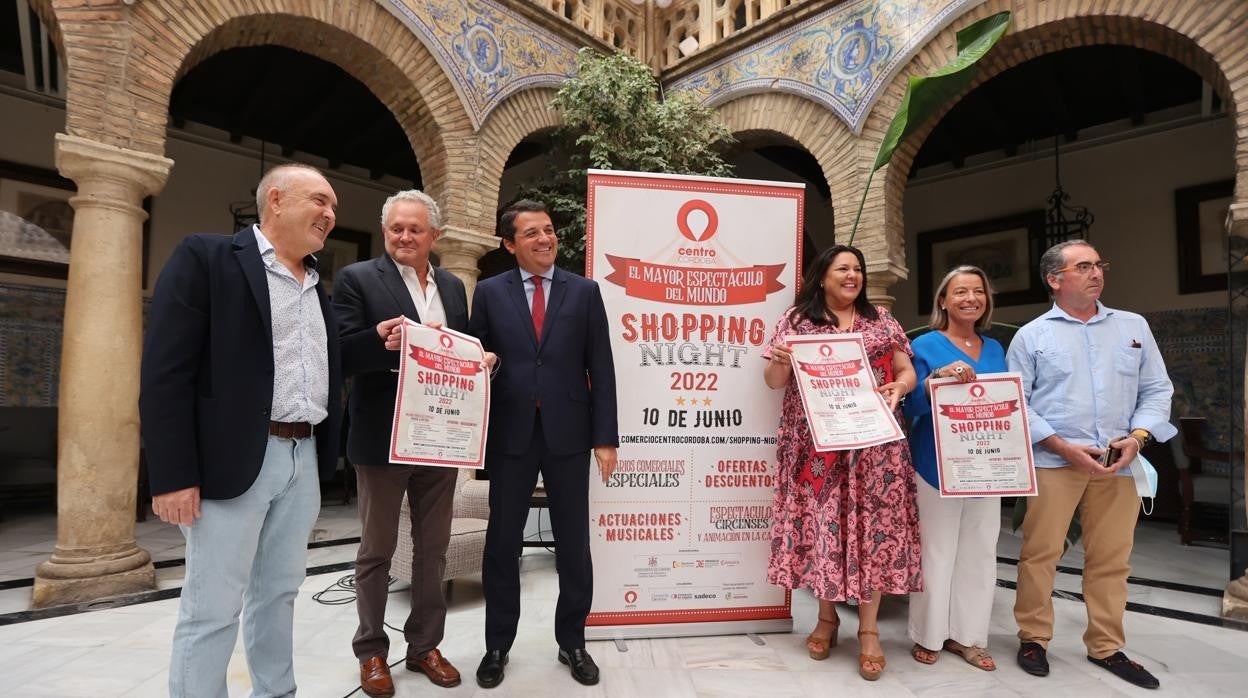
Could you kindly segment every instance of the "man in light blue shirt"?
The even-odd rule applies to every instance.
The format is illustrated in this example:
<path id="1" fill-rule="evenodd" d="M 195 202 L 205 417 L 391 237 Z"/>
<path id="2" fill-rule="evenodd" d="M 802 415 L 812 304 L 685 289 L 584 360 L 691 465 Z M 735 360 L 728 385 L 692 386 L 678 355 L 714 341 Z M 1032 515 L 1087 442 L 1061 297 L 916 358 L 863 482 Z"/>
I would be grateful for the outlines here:
<path id="1" fill-rule="evenodd" d="M 1046 654 L 1053 628 L 1052 594 L 1057 562 L 1063 553 L 1065 535 L 1076 508 L 1081 514 L 1085 558 L 1082 587 L 1089 619 L 1084 638 L 1089 661 L 1136 685 L 1156 689 L 1160 682 L 1120 650 L 1126 644 L 1123 623 L 1127 597 L 1127 576 L 1140 500 L 1127 467 L 1147 442 L 1170 439 L 1177 431 L 1169 422 L 1172 385 L 1147 322 L 1138 314 L 1107 308 L 1099 302 L 1108 265 L 1091 245 L 1079 239 L 1052 246 L 1041 258 L 1040 272 L 1055 302 L 1051 310 L 1024 326 L 1015 337 L 1008 351 L 1008 367 L 1022 375 L 1037 469 L 1038 495 L 1028 502 L 1019 564 L 1015 615 L 1019 628 L 1018 664 L 1028 673 L 1042 677 L 1050 672 Z"/>

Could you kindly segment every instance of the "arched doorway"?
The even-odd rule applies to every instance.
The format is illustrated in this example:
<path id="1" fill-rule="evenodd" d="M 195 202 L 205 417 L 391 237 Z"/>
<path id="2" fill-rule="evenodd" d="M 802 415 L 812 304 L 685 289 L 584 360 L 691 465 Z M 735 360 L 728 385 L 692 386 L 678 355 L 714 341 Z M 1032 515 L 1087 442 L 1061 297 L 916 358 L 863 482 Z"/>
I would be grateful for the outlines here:
<path id="1" fill-rule="evenodd" d="M 422 187 L 422 171 L 403 128 L 389 109 L 363 84 L 337 65 L 285 46 L 265 45 L 227 49 L 201 61 L 176 83 L 170 98 L 170 121 L 175 129 L 166 150 L 177 163 L 153 210 L 153 221 L 159 224 L 152 245 L 153 268 L 158 270 L 180 238 L 192 232 L 231 232 L 255 221 L 254 188 L 263 170 L 283 161 L 305 162 L 323 170 L 339 197 L 339 220 L 318 260 L 327 289 L 332 291 L 333 273 L 347 264 L 369 258 L 381 251 L 379 212 L 385 198 L 396 190 Z"/>
<path id="2" fill-rule="evenodd" d="M 889 186 L 905 164 L 909 171 L 902 199 L 908 279 L 895 285 L 897 315 L 907 327 L 923 325 L 931 308 L 931 288 L 952 265 L 975 262 L 990 272 L 998 289 L 994 320 L 1022 325 L 1048 309 L 1050 301 L 1035 268 L 1041 251 L 1065 236 L 1045 220 L 1058 179 L 1072 209 L 1086 208 L 1092 215 L 1084 236 L 1112 265 L 1102 299 L 1109 306 L 1143 314 L 1149 321 L 1175 388 L 1171 419 L 1202 418 L 1209 448 L 1228 448 L 1231 407 L 1241 399 L 1230 388 L 1236 369 L 1227 363 L 1223 334 L 1227 325 L 1225 235 L 1217 221 L 1203 257 L 1204 275 L 1223 279 L 1220 291 L 1195 289 L 1184 257 L 1202 255 L 1199 234 L 1182 223 L 1185 193 L 1215 185 L 1229 204 L 1235 173 L 1235 127 L 1225 101 L 1203 76 L 1169 55 L 1126 44 L 1095 44 L 1048 51 L 993 73 L 925 129 L 913 155 L 894 163 Z M 1136 541 L 1141 550 L 1188 559 L 1188 564 L 1140 565 L 1135 576 L 1220 590 L 1227 580 L 1227 554 L 1178 548 L 1179 541 L 1192 542 L 1186 508 L 1194 496 L 1206 498 L 1205 511 L 1221 511 L 1220 535 L 1205 541 L 1226 547 L 1231 486 L 1230 465 L 1223 465 L 1220 502 L 1190 489 L 1181 436 L 1148 452 L 1162 476 L 1154 514 L 1141 519 Z"/>
<path id="3" fill-rule="evenodd" d="M 837 243 L 831 191 L 818 160 L 798 142 L 780 133 L 758 130 L 734 134 L 739 141 L 727 154 L 725 159 L 733 165 L 737 178 L 790 182 L 805 184 L 804 225 L 802 248 L 803 269 L 798 272 L 802 276 L 818 251 Z"/>

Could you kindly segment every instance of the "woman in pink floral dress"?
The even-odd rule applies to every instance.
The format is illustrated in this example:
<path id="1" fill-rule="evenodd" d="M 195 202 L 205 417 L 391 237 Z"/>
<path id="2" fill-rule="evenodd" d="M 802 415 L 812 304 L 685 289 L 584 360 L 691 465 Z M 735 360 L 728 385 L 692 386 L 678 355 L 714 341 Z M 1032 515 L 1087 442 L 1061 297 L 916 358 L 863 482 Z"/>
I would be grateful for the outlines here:
<path id="1" fill-rule="evenodd" d="M 785 388 L 777 451 L 777 479 L 768 581 L 786 588 L 810 588 L 819 601 L 819 621 L 806 643 L 812 659 L 825 659 L 836 644 L 839 621 L 834 602 L 852 599 L 859 603 L 860 675 L 869 680 L 878 679 L 885 666 L 876 621 L 882 594 L 904 594 L 921 589 L 919 534 L 914 473 L 905 439 L 857 450 L 816 453 L 792 373 L 791 354 L 786 335 L 844 332 L 861 333 L 881 393 L 895 411 L 899 400 L 914 388 L 916 381 L 909 343 L 899 323 L 886 311 L 867 302 L 865 259 L 858 249 L 837 244 L 818 256 L 793 307 L 780 320 L 764 356 L 770 360 L 763 374 L 769 388 Z"/>

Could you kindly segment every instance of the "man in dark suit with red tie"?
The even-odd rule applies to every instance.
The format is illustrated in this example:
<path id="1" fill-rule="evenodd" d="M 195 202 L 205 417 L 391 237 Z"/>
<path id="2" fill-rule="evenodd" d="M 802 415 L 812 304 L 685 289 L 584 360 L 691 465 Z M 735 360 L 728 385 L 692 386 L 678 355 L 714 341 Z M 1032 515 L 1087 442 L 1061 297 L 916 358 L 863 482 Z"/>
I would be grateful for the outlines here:
<path id="1" fill-rule="evenodd" d="M 557 236 L 546 206 L 536 201 L 521 200 L 508 207 L 501 216 L 499 230 L 505 248 L 515 256 L 519 268 L 480 282 L 475 291 L 469 329 L 500 361 L 493 383 L 486 465 L 490 478 L 490 515 L 483 566 L 483 579 L 486 602 L 486 652 L 476 673 L 477 684 L 488 689 L 500 685 L 520 616 L 519 560 L 524 526 L 539 472 L 543 475 L 553 529 L 560 589 L 555 620 L 559 662 L 569 665 L 573 678 L 586 686 L 598 683 L 599 669 L 584 648 L 584 625 L 593 599 L 588 519 L 589 450 L 593 453 L 604 481 L 615 468 L 618 442 L 615 379 L 606 312 L 597 283 L 555 267 Z"/>

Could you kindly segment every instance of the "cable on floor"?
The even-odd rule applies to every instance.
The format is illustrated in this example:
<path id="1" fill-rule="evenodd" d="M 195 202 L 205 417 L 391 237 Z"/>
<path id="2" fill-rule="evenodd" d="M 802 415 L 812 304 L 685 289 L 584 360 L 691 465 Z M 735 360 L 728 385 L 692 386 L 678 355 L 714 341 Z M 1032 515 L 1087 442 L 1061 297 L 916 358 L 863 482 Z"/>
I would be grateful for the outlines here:
<path id="1" fill-rule="evenodd" d="M 553 529 L 542 529 L 542 521 L 543 509 L 539 508 L 537 512 L 538 517 L 536 538 L 538 543 L 540 543 L 542 548 L 551 553 L 555 552 L 553 548 L 549 545 L 547 543 L 543 536 L 544 533 L 553 533 Z M 549 541 L 554 543 L 555 541 Z"/>
<path id="2" fill-rule="evenodd" d="M 355 584 L 355 575 L 347 575 L 337 580 L 324 589 L 312 595 L 312 599 L 319 604 L 333 606 L 350 604 L 356 601 L 357 595 Z M 349 698 L 362 690 L 362 686 L 357 685 L 353 690 L 343 696 L 343 698 Z M 402 635 L 403 630 L 383 622 L 385 628 L 398 633 Z M 392 669 L 405 661 L 405 657 L 387 666 Z M 390 575 L 388 579 L 388 586 L 393 586 L 398 580 Z"/>

